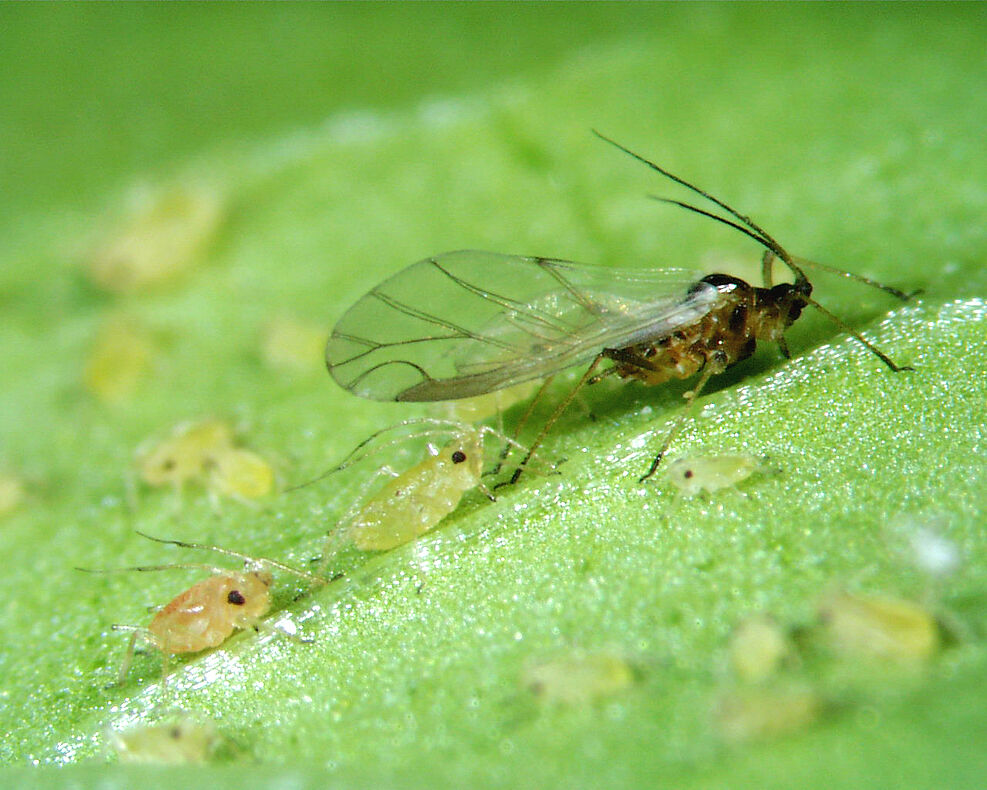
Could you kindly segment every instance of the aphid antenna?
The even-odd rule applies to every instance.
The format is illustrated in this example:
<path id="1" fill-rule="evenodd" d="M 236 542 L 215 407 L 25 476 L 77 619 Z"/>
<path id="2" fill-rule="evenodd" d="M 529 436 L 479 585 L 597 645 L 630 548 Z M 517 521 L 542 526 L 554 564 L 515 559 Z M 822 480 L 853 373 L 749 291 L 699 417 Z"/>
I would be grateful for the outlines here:
<path id="1" fill-rule="evenodd" d="M 825 264 L 802 258 L 795 258 L 800 266 L 814 268 L 839 276 L 845 277 L 883 291 L 903 301 L 908 301 L 922 293 L 923 289 L 916 289 L 909 292 L 905 292 L 872 279 L 852 272 L 847 271 Z"/>
<path id="2" fill-rule="evenodd" d="M 906 366 L 899 366 L 885 354 L 844 321 L 811 298 L 805 297 L 808 304 L 812 306 L 843 331 L 855 339 L 880 359 L 892 372 L 914 371 L 914 367 Z"/>
<path id="3" fill-rule="evenodd" d="M 248 565 L 258 565 L 273 568 L 288 573 L 315 583 L 327 583 L 326 578 L 306 572 L 272 559 L 254 557 L 232 550 L 221 547 L 205 544 L 192 543 L 169 539 L 158 538 L 137 530 L 136 533 L 147 539 L 160 543 L 173 545 L 184 548 L 206 550 L 233 557 L 241 560 Z M 229 569 L 219 568 L 217 572 L 229 572 Z"/>
<path id="4" fill-rule="evenodd" d="M 284 489 L 286 493 L 309 486 L 345 469 L 374 454 L 410 441 L 458 434 L 475 428 L 474 426 L 455 420 L 423 417 L 404 421 L 388 426 L 375 432 L 356 445 L 339 464 L 316 477 L 303 483 Z M 407 426 L 424 424 L 439 426 L 430 429 L 417 431 L 391 439 L 386 442 L 369 449 L 365 449 L 380 436 Z"/>
<path id="5" fill-rule="evenodd" d="M 650 193 L 647 197 L 658 202 L 673 205 L 714 220 L 730 227 L 746 235 L 777 255 L 783 258 L 783 250 L 778 244 L 754 232 L 745 226 L 716 214 L 680 200 L 668 198 Z"/>
<path id="6" fill-rule="evenodd" d="M 228 568 L 206 564 L 194 563 L 176 563 L 172 564 L 132 566 L 114 568 L 98 569 L 80 567 L 76 566 L 75 570 L 90 573 L 146 572 L 178 569 L 206 571 L 215 574 L 230 572 Z"/>
<path id="7" fill-rule="evenodd" d="M 714 213 L 706 211 L 690 204 L 675 200 L 662 198 L 655 198 L 663 202 L 668 202 L 720 222 L 741 231 L 777 255 L 792 271 L 796 278 L 796 283 L 804 285 L 808 283 L 807 277 L 793 259 L 775 239 L 749 217 L 739 212 L 718 198 L 611 139 L 594 129 L 593 133 L 599 138 L 627 154 L 667 178 L 720 207 L 737 220 L 740 224 Z"/>
<path id="8" fill-rule="evenodd" d="M 832 322 L 861 343 L 894 372 L 914 369 L 906 366 L 899 366 L 840 318 L 809 297 L 811 286 L 801 266 L 810 266 L 840 276 L 846 277 L 886 292 L 906 302 L 921 291 L 906 293 L 863 276 L 800 258 L 796 261 L 776 240 L 749 218 L 707 192 L 662 168 L 653 162 L 593 130 L 596 135 L 659 173 L 719 206 L 740 222 L 737 222 L 685 202 L 653 195 L 648 196 L 660 202 L 672 204 L 721 223 L 741 232 L 761 244 L 766 250 L 763 265 L 765 285 L 770 287 L 771 258 L 776 255 L 791 269 L 796 278 L 795 286 L 802 298 Z M 783 338 L 779 342 L 785 357 L 790 356 Z"/>
<path id="9" fill-rule="evenodd" d="M 802 267 L 816 268 L 831 274 L 848 278 L 883 291 L 903 301 L 908 301 L 915 296 L 922 293 L 921 289 L 905 292 L 861 275 L 807 259 L 790 255 L 771 237 L 755 225 L 751 224 L 751 228 L 755 228 L 760 232 L 754 232 L 749 228 L 728 219 L 685 202 L 651 194 L 647 196 L 656 201 L 677 206 L 719 222 L 739 231 L 756 241 L 778 257 L 791 268 L 799 280 L 807 281 Z M 699 192 L 720 205 L 725 205 L 703 192 Z M 685 183 L 678 179 L 679 183 Z"/>

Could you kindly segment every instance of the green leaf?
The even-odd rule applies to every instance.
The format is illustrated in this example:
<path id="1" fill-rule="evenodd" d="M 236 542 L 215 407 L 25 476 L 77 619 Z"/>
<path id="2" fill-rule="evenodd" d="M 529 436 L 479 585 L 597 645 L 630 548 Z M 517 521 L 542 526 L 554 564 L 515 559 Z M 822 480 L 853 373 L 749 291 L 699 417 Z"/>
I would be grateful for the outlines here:
<path id="1" fill-rule="evenodd" d="M 16 163 L 39 181 L 6 199 L 0 257 L 3 362 L 0 463 L 26 481 L 28 499 L 2 522 L 0 757 L 7 766 L 68 764 L 78 786 L 130 786 L 148 774 L 106 765 L 106 730 L 180 710 L 211 719 L 239 753 L 227 767 L 176 770 L 174 777 L 253 788 L 338 782 L 536 786 L 656 783 L 678 786 L 959 786 L 983 780 L 985 652 L 984 428 L 987 412 L 983 121 L 987 103 L 982 89 L 982 8 L 862 7 L 411 7 L 278 7 L 287 32 L 261 62 L 247 108 L 222 92 L 231 72 L 265 49 L 276 9 L 252 7 L 228 36 L 231 13 L 192 5 L 159 34 L 153 10 L 3 11 L 16 35 L 20 79 L 4 87 L 19 109 L 5 131 Z M 325 328 L 379 279 L 429 254 L 461 247 L 546 255 L 611 265 L 722 267 L 756 280 L 759 251 L 737 234 L 645 199 L 648 193 L 682 197 L 644 168 L 592 138 L 593 126 L 751 214 L 792 252 L 925 294 L 904 307 L 878 291 L 819 272 L 813 295 L 911 372 L 894 373 L 837 327 L 811 311 L 789 332 L 790 362 L 768 347 L 715 381 L 671 452 L 746 452 L 770 458 L 763 473 L 708 498 L 679 499 L 663 478 L 636 482 L 681 407 L 686 382 L 655 389 L 606 382 L 590 389 L 546 440 L 542 457 L 565 460 L 557 476 L 529 476 L 491 502 L 474 493 L 433 534 L 380 556 L 346 555 L 345 578 L 296 601 L 297 582 L 278 576 L 278 609 L 311 643 L 249 633 L 183 663 L 162 687 L 157 656 L 140 656 L 123 686 L 111 687 L 126 641 L 110 624 L 147 622 L 146 606 L 165 602 L 196 578 L 188 572 L 85 575 L 73 569 L 208 560 L 142 540 L 134 529 L 306 565 L 357 485 L 319 484 L 251 506 L 134 487 L 133 452 L 144 439 L 182 420 L 215 414 L 236 421 L 242 443 L 273 461 L 286 485 L 313 478 L 376 429 L 423 412 L 420 408 L 364 402 L 338 389 L 319 368 L 277 372 L 261 362 L 262 327 L 282 314 Z M 813 624 L 820 596 L 838 586 L 923 601 L 950 625 L 953 641 L 920 672 L 879 671 L 809 659 L 799 673 L 828 704 L 816 726 L 774 742 L 729 747 L 712 726 L 717 699 L 732 682 L 723 664 L 730 630 L 761 610 L 792 627 Z M 106 230 L 131 178 L 211 190 L 222 199 L 224 219 L 190 269 L 170 287 L 119 297 L 100 292 L 81 273 L 93 238 Z M 114 161 L 103 124 L 67 123 L 62 144 L 40 131 L 58 167 L 33 160 L 31 114 L 68 66 L 35 42 L 80 36 L 151 53 L 130 76 L 87 46 L 77 53 L 77 85 L 110 121 L 141 116 L 127 134 L 125 167 Z M 598 648 L 625 654 L 640 677 L 631 689 L 587 707 L 539 705 L 520 680 L 531 660 Z M 154 361 L 131 398 L 105 404 L 84 389 L 82 371 L 100 326 L 118 314 L 137 322 L 151 338 Z M 962 551 L 962 568 L 936 586 L 912 566 L 903 534 L 915 525 L 934 525 Z M 175 129 L 147 114 L 150 95 L 178 96 L 192 62 L 205 69 L 200 89 L 220 127 L 207 135 L 179 108 Z M 324 98 L 325 121 L 281 98 L 301 84 Z M 66 773 L 9 771 L 20 786 L 64 786 Z M 76 95 L 66 89 L 46 112 L 68 118 Z M 141 148 L 140 125 L 171 141 Z M 332 69 L 319 66 L 333 21 Z M 262 115 L 263 98 L 282 107 L 282 119 Z"/>

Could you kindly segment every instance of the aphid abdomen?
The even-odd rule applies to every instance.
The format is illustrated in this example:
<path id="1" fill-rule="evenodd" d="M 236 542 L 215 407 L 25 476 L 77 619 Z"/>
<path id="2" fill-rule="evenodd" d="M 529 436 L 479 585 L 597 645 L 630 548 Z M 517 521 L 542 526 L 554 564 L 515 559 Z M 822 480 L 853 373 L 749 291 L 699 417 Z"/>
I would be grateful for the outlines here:
<path id="1" fill-rule="evenodd" d="M 473 442 L 456 442 L 444 448 L 439 455 L 430 457 L 392 480 L 364 505 L 351 523 L 350 533 L 357 548 L 364 550 L 386 550 L 401 545 L 430 530 L 457 507 L 464 493 L 476 487 L 479 483 L 482 470 L 482 446 Z"/>
<path id="2" fill-rule="evenodd" d="M 650 386 L 661 384 L 673 379 L 688 379 L 713 363 L 720 371 L 751 355 L 756 344 L 755 333 L 756 327 L 750 319 L 754 313 L 755 289 L 742 281 L 722 275 L 712 275 L 703 281 L 717 286 L 719 294 L 716 300 L 702 317 L 690 324 L 678 328 L 675 332 L 626 349 L 611 350 L 605 354 L 616 363 L 617 374 L 623 378 L 635 378 Z"/>

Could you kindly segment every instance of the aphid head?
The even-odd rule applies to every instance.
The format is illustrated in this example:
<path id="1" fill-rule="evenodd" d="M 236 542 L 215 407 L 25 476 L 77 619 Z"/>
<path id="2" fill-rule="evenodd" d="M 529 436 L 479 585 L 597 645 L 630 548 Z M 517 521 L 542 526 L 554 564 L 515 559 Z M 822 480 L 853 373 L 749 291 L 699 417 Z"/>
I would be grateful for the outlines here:
<path id="1" fill-rule="evenodd" d="M 693 496 L 699 492 L 702 486 L 695 481 L 696 472 L 691 459 L 676 459 L 668 464 L 666 468 L 666 473 L 670 481 L 687 496 Z"/>
<path id="2" fill-rule="evenodd" d="M 450 442 L 441 449 L 441 465 L 445 474 L 469 487 L 474 487 L 482 474 L 484 459 L 484 448 L 483 441 L 484 433 L 469 426 L 457 432 Z"/>
<path id="3" fill-rule="evenodd" d="M 482 471 L 483 455 L 482 444 L 474 441 L 467 440 L 465 441 L 456 441 L 446 447 L 443 454 L 451 465 L 449 472 L 456 475 L 462 474 L 471 477 L 479 477 Z"/>
<path id="4" fill-rule="evenodd" d="M 223 603 L 239 617 L 248 619 L 263 616 L 270 608 L 270 593 L 269 589 L 272 582 L 272 574 L 264 569 L 236 574 L 230 577 L 223 592 Z"/>
<path id="5" fill-rule="evenodd" d="M 805 306 L 809 303 L 812 287 L 808 280 L 801 279 L 793 283 L 784 283 L 773 286 L 769 292 L 772 301 L 779 306 L 779 313 L 786 327 L 790 325 L 799 318 Z"/>

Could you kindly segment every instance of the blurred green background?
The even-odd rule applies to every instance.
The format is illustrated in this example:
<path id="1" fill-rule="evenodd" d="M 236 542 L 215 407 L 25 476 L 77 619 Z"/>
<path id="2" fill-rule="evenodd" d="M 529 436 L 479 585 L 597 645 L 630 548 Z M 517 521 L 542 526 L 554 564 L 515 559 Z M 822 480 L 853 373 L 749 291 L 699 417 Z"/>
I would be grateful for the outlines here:
<path id="1" fill-rule="evenodd" d="M 5 570 L 0 611 L 0 758 L 8 767 L 70 763 L 79 786 L 125 786 L 135 775 L 106 766 L 105 730 L 178 708 L 211 718 L 241 752 L 232 765 L 210 769 L 210 781 L 247 787 L 323 785 L 328 777 L 357 784 L 590 785 L 663 781 L 674 786 L 972 786 L 985 778 L 984 515 L 986 178 L 983 5 L 32 5 L 0 5 L 0 470 L 22 481 L 27 496 L 0 524 Z M 262 352 L 266 326 L 282 317 L 327 332 L 348 304 L 387 274 L 436 251 L 471 247 L 616 265 L 718 267 L 728 261 L 753 278 L 758 254 L 745 239 L 645 199 L 652 192 L 682 197 L 589 134 L 595 127 L 690 178 L 754 217 L 794 252 L 925 293 L 905 308 L 875 291 L 819 274 L 815 295 L 916 373 L 894 377 L 817 314 L 791 330 L 792 363 L 768 349 L 713 387 L 703 418 L 682 434 L 679 450 L 767 453 L 782 471 L 710 500 L 675 502 L 667 484 L 636 485 L 636 476 L 688 388 L 598 387 L 562 424 L 544 448 L 548 458 L 568 457 L 560 477 L 531 479 L 490 503 L 475 495 L 440 529 L 419 543 L 371 559 L 352 557 L 346 581 L 295 604 L 289 579 L 278 598 L 315 644 L 243 637 L 192 663 L 161 692 L 156 657 L 140 658 L 127 685 L 108 689 L 123 651 L 109 624 L 146 622 L 146 608 L 182 590 L 187 574 L 84 576 L 71 568 L 183 561 L 132 532 L 208 542 L 303 565 L 353 491 L 342 486 L 306 489 L 249 506 L 192 489 L 181 498 L 135 485 L 134 448 L 182 420 L 217 414 L 236 423 L 242 443 L 270 459 L 284 485 L 311 478 L 373 430 L 421 411 L 360 401 L 337 389 L 317 361 L 287 370 Z M 798 670 L 827 703 L 817 726 L 772 742 L 728 746 L 710 725 L 718 697 L 731 683 L 722 655 L 731 629 L 762 609 L 792 627 L 812 622 L 818 597 L 834 585 L 920 600 L 954 624 L 952 644 L 918 673 L 812 664 Z M 185 271 L 159 286 L 114 294 L 92 278 L 94 251 L 121 235 L 135 187 L 182 189 L 219 209 Z M 617 649 L 635 663 L 639 683 L 615 699 L 574 709 L 537 706 L 518 681 L 528 661 L 577 649 Z M 85 379 L 100 332 L 117 322 L 136 327 L 150 359 L 120 397 L 104 398 Z M 917 572 L 902 549 L 901 525 L 934 524 L 961 550 L 963 568 L 937 586 Z M 61 786 L 66 775 L 38 772 L 18 782 Z"/>

